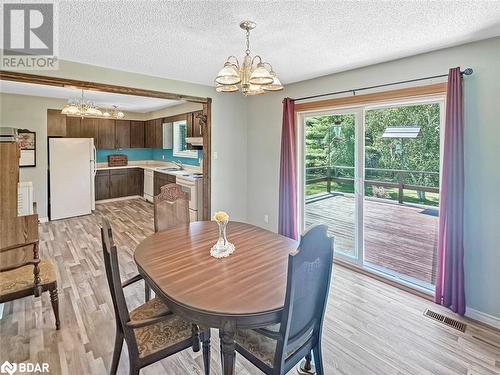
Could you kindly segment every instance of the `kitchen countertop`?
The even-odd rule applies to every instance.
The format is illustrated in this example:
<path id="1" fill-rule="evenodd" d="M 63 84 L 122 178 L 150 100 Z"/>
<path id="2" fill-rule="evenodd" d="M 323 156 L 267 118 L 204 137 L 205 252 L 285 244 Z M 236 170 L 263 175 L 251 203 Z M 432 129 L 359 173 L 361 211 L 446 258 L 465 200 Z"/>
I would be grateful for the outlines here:
<path id="1" fill-rule="evenodd" d="M 111 170 L 118 169 L 137 168 L 141 168 L 146 170 L 150 170 L 162 173 L 176 175 L 180 172 L 172 171 L 163 171 L 158 168 L 176 168 L 177 166 L 170 162 L 165 162 L 153 160 L 145 160 L 141 161 L 130 161 L 127 166 L 122 166 L 110 167 L 107 162 L 96 163 L 96 170 Z M 202 173 L 201 167 L 186 165 L 184 165 L 184 172 L 197 173 Z"/>

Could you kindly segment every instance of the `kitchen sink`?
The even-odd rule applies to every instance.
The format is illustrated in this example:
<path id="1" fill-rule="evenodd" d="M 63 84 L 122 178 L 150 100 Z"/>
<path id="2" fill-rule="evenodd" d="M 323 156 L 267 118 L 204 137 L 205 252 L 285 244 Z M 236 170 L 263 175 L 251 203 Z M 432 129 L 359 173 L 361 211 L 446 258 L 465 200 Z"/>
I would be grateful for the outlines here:
<path id="1" fill-rule="evenodd" d="M 162 168 L 156 168 L 157 170 L 162 171 L 169 172 L 173 172 L 180 171 L 180 169 L 179 168 L 169 167 L 166 167 Z"/>

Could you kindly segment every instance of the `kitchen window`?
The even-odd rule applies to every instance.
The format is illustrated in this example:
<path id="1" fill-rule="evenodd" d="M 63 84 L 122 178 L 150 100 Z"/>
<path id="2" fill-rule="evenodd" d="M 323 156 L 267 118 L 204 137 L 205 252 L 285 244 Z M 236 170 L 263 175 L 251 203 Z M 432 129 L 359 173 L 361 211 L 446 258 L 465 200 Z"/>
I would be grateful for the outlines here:
<path id="1" fill-rule="evenodd" d="M 188 149 L 186 140 L 187 134 L 187 120 L 182 120 L 180 121 L 175 121 L 173 124 L 173 156 L 189 158 L 198 158 L 198 153 L 196 150 L 192 150 Z"/>

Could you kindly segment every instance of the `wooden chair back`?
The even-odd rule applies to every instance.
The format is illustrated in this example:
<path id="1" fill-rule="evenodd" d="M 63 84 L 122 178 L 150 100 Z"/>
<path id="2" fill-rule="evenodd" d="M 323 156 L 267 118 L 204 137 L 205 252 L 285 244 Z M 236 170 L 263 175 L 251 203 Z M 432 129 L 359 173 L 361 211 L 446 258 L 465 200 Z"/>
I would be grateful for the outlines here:
<path id="1" fill-rule="evenodd" d="M 174 184 L 168 184 L 161 187 L 161 191 L 160 194 L 154 197 L 154 228 L 156 232 L 164 230 L 183 224 L 189 223 L 189 194 L 183 191 L 180 185 Z"/>
<path id="2" fill-rule="evenodd" d="M 132 329 L 128 328 L 126 324 L 130 321 L 130 317 L 128 308 L 126 302 L 121 281 L 117 252 L 113 239 L 111 227 L 107 219 L 103 218 L 101 226 L 101 233 L 104 261 L 106 274 L 115 313 L 115 317 L 117 321 L 117 326 L 122 327 L 125 338 L 127 342 L 130 353 L 138 357 L 137 343 Z"/>
<path id="3" fill-rule="evenodd" d="M 287 286 L 285 301 L 285 306 L 280 327 L 280 336 L 277 347 L 275 361 L 278 368 L 283 368 L 287 352 L 296 351 L 302 357 L 312 349 L 321 339 L 321 334 L 324 316 L 328 295 L 333 264 L 333 237 L 327 237 L 327 225 L 317 225 L 305 233 L 301 238 L 298 249 L 289 255 L 288 263 Z"/>

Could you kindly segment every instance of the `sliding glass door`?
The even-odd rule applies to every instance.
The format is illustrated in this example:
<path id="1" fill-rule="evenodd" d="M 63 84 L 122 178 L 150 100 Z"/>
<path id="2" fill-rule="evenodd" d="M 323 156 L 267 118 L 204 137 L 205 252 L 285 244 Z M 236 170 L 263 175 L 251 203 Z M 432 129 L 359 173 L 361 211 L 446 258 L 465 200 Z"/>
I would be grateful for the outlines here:
<path id="1" fill-rule="evenodd" d="M 359 142 L 360 121 L 362 123 L 362 110 L 337 110 L 303 117 L 304 184 L 303 197 L 303 226 L 307 227 L 318 224 L 327 224 L 329 228 L 329 233 L 335 236 L 335 255 L 358 263 L 360 258 L 358 239 L 360 228 L 358 224 L 361 213 L 362 193 L 358 189 L 363 186 L 359 181 L 362 171 L 359 167 L 359 159 L 357 155 L 361 149 Z"/>
<path id="2" fill-rule="evenodd" d="M 372 271 L 420 288 L 432 290 L 435 282 L 439 193 L 440 147 L 441 140 L 440 131 L 443 120 L 443 100 L 439 98 L 411 102 L 381 104 L 347 109 L 299 114 L 300 159 L 303 167 L 300 173 L 301 216 L 303 229 L 316 224 L 327 224 L 330 234 L 335 236 L 335 255 Z"/>

